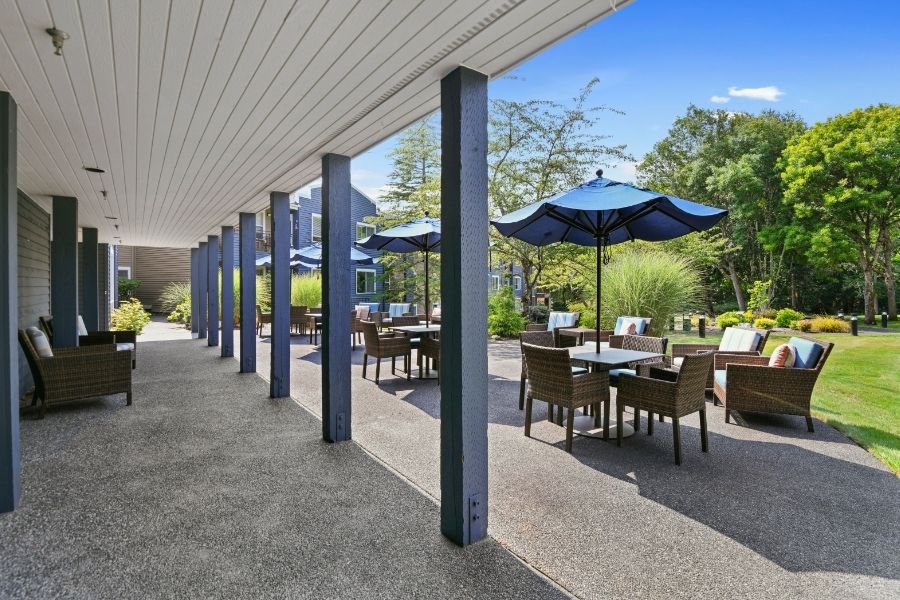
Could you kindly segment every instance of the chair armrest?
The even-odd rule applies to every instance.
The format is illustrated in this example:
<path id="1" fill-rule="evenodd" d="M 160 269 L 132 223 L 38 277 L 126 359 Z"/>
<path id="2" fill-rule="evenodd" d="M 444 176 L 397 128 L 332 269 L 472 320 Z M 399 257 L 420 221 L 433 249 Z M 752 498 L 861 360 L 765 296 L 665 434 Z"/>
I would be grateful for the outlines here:
<path id="1" fill-rule="evenodd" d="M 619 376 L 617 397 L 630 398 L 638 398 L 652 396 L 674 396 L 676 385 L 674 382 L 646 377 L 623 374 Z"/>
<path id="2" fill-rule="evenodd" d="M 672 368 L 671 357 L 664 355 L 652 362 L 636 363 L 636 370 L 638 375 L 644 377 L 651 377 L 650 372 L 650 368 L 657 369 L 668 370 Z M 678 372 L 673 370 L 676 374 Z"/>
<path id="3" fill-rule="evenodd" d="M 526 331 L 546 331 L 547 329 L 546 324 L 533 323 L 526 325 Z"/>
<path id="4" fill-rule="evenodd" d="M 677 381 L 679 373 L 676 371 L 664 368 L 661 368 L 651 365 L 648 371 L 649 378 L 671 382 L 673 383 Z"/>
<path id="5" fill-rule="evenodd" d="M 612 334 L 607 337 L 610 348 L 615 348 L 622 349 L 625 335 L 612 335 Z"/>
<path id="6" fill-rule="evenodd" d="M 777 398 L 791 404 L 804 403 L 808 404 L 818 376 L 818 371 L 814 369 L 790 368 L 782 368 L 747 364 L 729 363 L 726 368 L 727 393 L 729 400 L 737 396 L 745 396 L 750 395 L 767 399 Z"/>
<path id="7" fill-rule="evenodd" d="M 88 332 L 88 336 L 114 336 L 117 343 L 137 343 L 137 335 L 135 331 L 131 330 L 107 330 L 105 331 L 92 331 Z"/>
<path id="8" fill-rule="evenodd" d="M 682 357 L 698 353 L 699 352 L 714 351 L 718 351 L 718 344 L 685 343 L 684 343 L 680 344 L 672 344 L 672 357 Z"/>
<path id="9" fill-rule="evenodd" d="M 761 356 L 757 354 L 744 354 L 716 353 L 714 357 L 714 370 L 721 370 L 726 369 L 728 364 L 735 364 L 768 367 L 769 357 Z"/>

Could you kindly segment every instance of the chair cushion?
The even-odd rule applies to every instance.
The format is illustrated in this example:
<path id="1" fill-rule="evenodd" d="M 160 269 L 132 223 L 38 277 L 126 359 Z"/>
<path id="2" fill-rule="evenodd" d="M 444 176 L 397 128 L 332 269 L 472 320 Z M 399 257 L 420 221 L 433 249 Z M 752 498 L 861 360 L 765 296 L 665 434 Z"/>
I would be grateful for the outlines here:
<path id="1" fill-rule="evenodd" d="M 578 313 L 572 312 L 551 312 L 548 319 L 547 330 L 552 331 L 558 327 L 569 327 L 574 326 Z"/>
<path id="2" fill-rule="evenodd" d="M 814 369 L 816 366 L 824 350 L 822 346 L 810 340 L 797 337 L 791 337 L 787 343 L 794 347 L 795 354 L 794 368 Z"/>
<path id="3" fill-rule="evenodd" d="M 793 346 L 789 344 L 780 344 L 773 352 L 769 361 L 769 366 L 779 368 L 789 368 L 794 365 L 796 358 L 796 352 Z"/>
<path id="4" fill-rule="evenodd" d="M 134 344 L 132 343 L 122 342 L 124 343 L 116 343 L 116 347 L 117 351 L 133 351 L 134 349 Z"/>
<path id="5" fill-rule="evenodd" d="M 89 335 L 85 325 L 82 315 L 77 315 L 77 319 L 76 323 L 77 333 L 80 336 L 84 336 Z"/>
<path id="6" fill-rule="evenodd" d="M 579 375 L 583 374 L 588 373 L 588 369 L 587 369 L 583 367 L 576 367 L 574 366 L 570 368 L 573 375 Z"/>
<path id="7" fill-rule="evenodd" d="M 42 331 L 36 327 L 27 327 L 26 333 L 39 357 L 47 358 L 53 356 L 53 352 L 49 341 Z"/>
<path id="8" fill-rule="evenodd" d="M 610 384 L 614 384 L 617 383 L 620 376 L 623 375 L 636 375 L 636 370 L 625 368 L 620 369 L 613 369 L 609 371 Z"/>
<path id="9" fill-rule="evenodd" d="M 684 358 L 685 357 L 676 357 L 672 359 L 672 367 L 677 370 L 681 368 Z"/>
<path id="10" fill-rule="evenodd" d="M 754 330 L 730 327 L 725 330 L 719 346 L 719 351 L 740 351 L 740 352 L 757 350 L 760 338 L 760 334 Z"/>
<path id="11" fill-rule="evenodd" d="M 716 370 L 714 373 L 714 379 L 717 385 L 723 389 L 727 388 L 726 387 L 726 370 Z"/>
<path id="12" fill-rule="evenodd" d="M 397 303 L 391 303 L 389 306 L 389 317 L 392 318 L 397 316 L 401 316 L 409 310 L 409 304 Z"/>
<path id="13" fill-rule="evenodd" d="M 356 318 L 362 320 L 368 320 L 370 309 L 368 305 L 357 305 L 355 309 L 356 311 Z"/>

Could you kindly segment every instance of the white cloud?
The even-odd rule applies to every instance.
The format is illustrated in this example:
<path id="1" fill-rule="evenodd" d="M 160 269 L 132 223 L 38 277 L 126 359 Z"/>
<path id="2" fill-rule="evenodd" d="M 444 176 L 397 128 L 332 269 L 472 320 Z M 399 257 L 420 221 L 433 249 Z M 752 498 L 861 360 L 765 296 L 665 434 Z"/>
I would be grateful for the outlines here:
<path id="1" fill-rule="evenodd" d="M 710 99 L 711 102 L 716 103 L 720 103 L 720 104 L 729 102 L 730 98 L 731 97 L 725 96 L 723 96 L 713 95 Z"/>
<path id="2" fill-rule="evenodd" d="M 773 102 L 777 102 L 785 93 L 775 86 L 768 86 L 756 88 L 739 88 L 731 86 L 728 91 L 729 96 L 734 97 L 742 97 L 767 101 Z"/>

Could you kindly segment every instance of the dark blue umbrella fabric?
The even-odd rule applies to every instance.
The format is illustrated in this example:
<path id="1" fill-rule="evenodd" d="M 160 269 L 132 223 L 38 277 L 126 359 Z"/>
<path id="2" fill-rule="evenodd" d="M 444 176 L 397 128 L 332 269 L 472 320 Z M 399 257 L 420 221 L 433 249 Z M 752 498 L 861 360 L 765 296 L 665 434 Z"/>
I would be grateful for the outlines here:
<path id="1" fill-rule="evenodd" d="M 426 326 L 430 321 L 429 272 L 429 252 L 440 252 L 441 226 L 440 219 L 429 217 L 427 211 L 424 217 L 378 232 L 356 244 L 361 247 L 372 250 L 406 253 L 419 251 L 424 252 L 425 272 L 425 304 Z"/>
<path id="2" fill-rule="evenodd" d="M 500 217 L 491 223 L 505 236 L 513 237 L 537 246 L 560 242 L 597 247 L 597 338 L 599 343 L 601 263 L 607 263 L 609 258 L 605 249 L 610 245 L 632 240 L 663 241 L 711 228 L 727 215 L 727 211 L 604 178 L 600 170 L 597 178 L 569 190 Z"/>
<path id="3" fill-rule="evenodd" d="M 315 243 L 304 248 L 292 252 L 292 260 L 300 260 L 305 266 L 312 265 L 319 266 L 322 262 L 322 247 L 321 243 Z M 351 248 L 350 253 L 350 260 L 351 264 L 360 265 L 370 265 L 375 263 L 376 259 L 363 252 L 355 248 Z"/>

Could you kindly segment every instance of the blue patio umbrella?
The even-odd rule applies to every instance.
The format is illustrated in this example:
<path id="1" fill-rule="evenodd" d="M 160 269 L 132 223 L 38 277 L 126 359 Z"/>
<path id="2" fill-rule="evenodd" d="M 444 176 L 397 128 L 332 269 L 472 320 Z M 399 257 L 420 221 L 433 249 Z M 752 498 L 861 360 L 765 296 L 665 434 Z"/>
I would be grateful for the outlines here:
<path id="1" fill-rule="evenodd" d="M 320 266 L 322 262 L 322 244 L 317 242 L 311 245 L 293 252 L 292 259 L 299 260 L 305 267 L 309 265 Z M 362 265 L 372 265 L 378 260 L 355 248 L 350 248 L 350 260 L 351 264 Z"/>
<path id="2" fill-rule="evenodd" d="M 266 254 L 256 259 L 256 267 L 272 268 L 271 258 L 270 254 Z M 304 266 L 309 266 L 297 260 L 293 260 L 289 263 L 291 267 Z"/>
<path id="3" fill-rule="evenodd" d="M 425 284 L 426 326 L 430 321 L 429 270 L 429 253 L 440 251 L 441 228 L 440 219 L 430 217 L 427 211 L 424 217 L 378 232 L 356 244 L 361 247 L 372 250 L 402 253 L 415 252 L 423 252 L 425 265 Z"/>
<path id="4" fill-rule="evenodd" d="M 596 179 L 498 218 L 491 223 L 505 236 L 516 238 L 537 246 L 560 242 L 571 242 L 581 246 L 597 246 L 597 264 L 596 275 L 597 287 L 596 326 L 598 343 L 600 330 L 600 298 L 602 265 L 609 262 L 608 246 L 630 240 L 664 241 L 711 228 L 727 215 L 727 211 L 604 178 L 598 169 Z"/>

